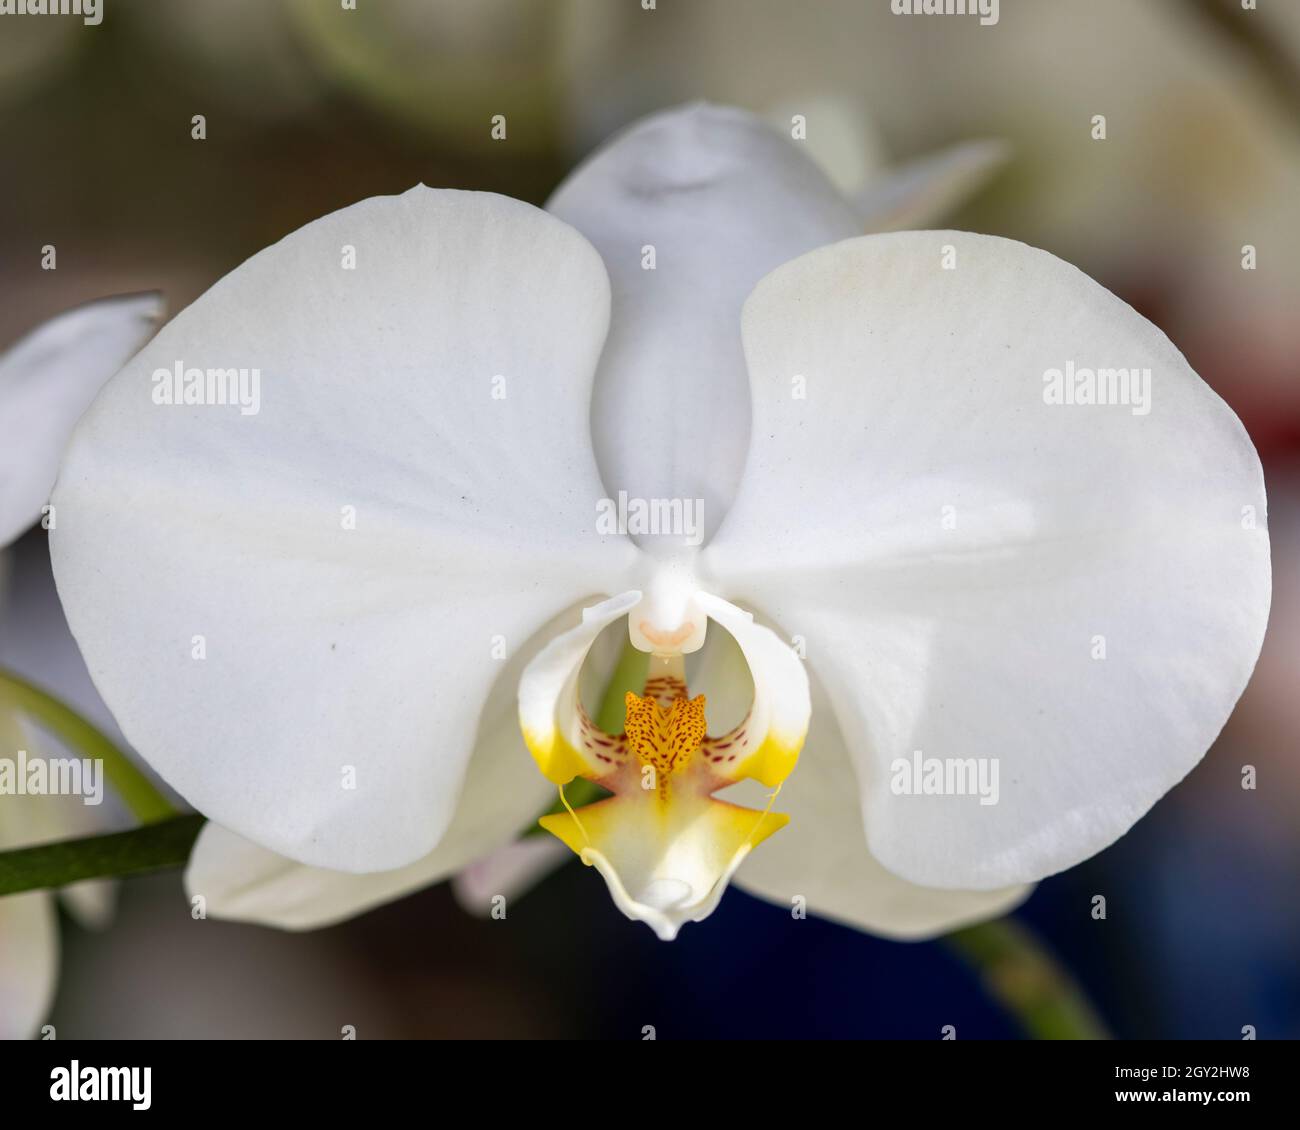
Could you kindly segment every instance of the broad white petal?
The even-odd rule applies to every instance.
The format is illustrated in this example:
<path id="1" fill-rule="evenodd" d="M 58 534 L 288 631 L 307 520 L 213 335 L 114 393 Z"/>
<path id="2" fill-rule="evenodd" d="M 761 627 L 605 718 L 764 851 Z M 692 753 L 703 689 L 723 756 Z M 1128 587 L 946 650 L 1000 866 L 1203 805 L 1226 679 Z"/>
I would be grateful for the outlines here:
<path id="1" fill-rule="evenodd" d="M 957 207 L 986 184 L 1008 159 L 1011 148 L 1005 143 L 991 138 L 960 143 L 881 174 L 854 195 L 854 201 L 863 219 L 866 232 L 876 232 L 926 227 Z"/>
<path id="2" fill-rule="evenodd" d="M 809 156 L 759 118 L 741 110 L 698 104 L 646 118 L 601 149 L 563 183 L 546 207 L 581 231 L 599 250 L 610 273 L 613 301 L 611 325 L 591 407 L 597 460 L 611 497 L 624 490 L 634 499 L 703 499 L 705 534 L 717 528 L 739 481 L 749 435 L 749 399 L 738 320 L 745 297 L 766 273 L 793 256 L 861 231 L 859 217 Z M 672 549 L 672 539 L 656 538 L 655 551 Z"/>
<path id="3" fill-rule="evenodd" d="M 0 898 L 0 1039 L 26 1039 L 35 1035 L 51 1008 L 57 984 L 59 951 L 57 916 L 54 899 L 48 892 L 38 891 Z"/>
<path id="4" fill-rule="evenodd" d="M 199 811 L 254 842 L 313 866 L 360 871 L 399 869 L 430 853 L 450 824 L 484 701 L 500 667 L 499 650 L 513 651 L 550 618 L 586 595 L 619 590 L 637 555 L 630 542 L 594 531 L 599 482 L 587 435 L 591 381 L 608 319 L 608 286 L 598 255 L 572 229 L 532 207 L 500 196 L 419 188 L 398 197 L 372 198 L 311 223 L 245 263 L 170 323 L 107 387 L 74 435 L 55 494 L 60 522 L 51 544 L 60 596 L 92 676 L 131 744 Z M 239 403 L 223 403 L 214 384 L 202 405 L 159 403 L 177 366 L 184 372 L 240 368 Z"/>
<path id="5" fill-rule="evenodd" d="M 187 895 L 204 899 L 205 912 L 215 918 L 247 922 L 290 930 L 310 930 L 335 924 L 434 884 L 448 874 L 436 851 L 400 869 L 361 874 L 308 866 L 266 849 L 216 824 L 207 823 L 195 844 L 184 876 Z"/>
<path id="6" fill-rule="evenodd" d="M 341 921 L 436 883 L 509 842 L 543 810 L 551 796 L 551 788 L 531 770 L 511 712 L 499 717 L 504 726 L 476 748 L 454 819 L 438 849 L 402 869 L 360 874 L 307 866 L 263 848 L 212 822 L 204 827 L 191 854 L 185 877 L 188 894 L 204 896 L 207 912 L 217 918 L 245 921 L 295 930 L 315 929 Z"/>
<path id="7" fill-rule="evenodd" d="M 456 803 L 454 819 L 436 849 L 404 868 L 368 874 L 358 874 L 304 865 L 260 846 L 216 824 L 207 824 L 198 838 L 186 869 L 186 884 L 189 895 L 203 895 L 209 915 L 296 930 L 314 929 L 340 921 L 438 882 L 515 839 L 553 799 L 553 788 L 534 772 L 519 733 L 515 695 L 521 669 L 530 656 L 574 614 L 574 608 L 547 625 L 501 667 L 485 708 L 463 790 Z"/>
<path id="8" fill-rule="evenodd" d="M 826 697 L 814 683 L 812 690 L 812 722 L 798 768 L 784 783 L 778 802 L 789 822 L 771 847 L 745 855 L 733 881 L 750 893 L 790 908 L 798 896 L 808 912 L 892 938 L 909 939 L 928 937 L 1006 912 L 1026 898 L 1028 887 L 982 892 L 936 890 L 911 884 L 887 871 L 869 854 L 863 829 L 854 771 Z M 726 717 L 740 723 L 753 717 L 755 688 L 774 683 L 790 699 L 790 687 L 807 686 L 807 679 L 792 674 L 782 663 L 775 672 L 759 657 L 754 670 L 749 667 L 758 650 L 752 640 L 747 654 L 731 631 L 711 630 L 690 683 L 692 690 L 706 694 L 710 719 Z M 747 781 L 721 795 L 760 812 L 767 801 L 757 781 Z M 630 902 L 618 871 L 607 861 L 603 870 L 621 908 Z M 734 609 L 718 621 L 731 623 L 742 639 L 759 630 Z M 769 632 L 772 652 L 784 659 L 795 654 Z M 654 925 L 659 917 L 635 908 Z M 723 603 L 707 597 L 711 611 Z M 713 893 L 720 897 L 725 881 Z"/>
<path id="9" fill-rule="evenodd" d="M 133 355 L 154 332 L 163 313 L 163 302 L 157 294 L 141 294 L 96 301 L 61 314 L 37 327 L 0 356 L 0 547 L 10 543 L 39 517 L 53 487 L 60 459 L 74 425 L 106 381 Z"/>
<path id="10" fill-rule="evenodd" d="M 811 726 L 799 766 L 784 785 L 778 803 L 791 819 L 769 850 L 754 852 L 739 869 L 733 881 L 738 888 L 793 911 L 797 906 L 811 915 L 837 921 L 880 936 L 900 940 L 916 940 L 931 937 L 1008 912 L 1023 901 L 1033 888 L 1021 886 L 990 891 L 942 890 L 912 884 L 888 871 L 870 853 L 863 824 L 855 771 L 828 698 L 813 679 Z M 738 789 L 728 797 L 741 801 Z"/>
<path id="11" fill-rule="evenodd" d="M 754 398 L 754 436 L 742 492 L 700 568 L 718 592 L 756 605 L 807 642 L 807 661 L 826 686 L 863 786 L 864 822 L 873 855 L 899 876 L 928 886 L 985 889 L 1031 881 L 1080 861 L 1111 843 L 1196 764 L 1225 721 L 1252 670 L 1267 617 L 1270 581 L 1264 490 L 1258 459 L 1240 422 L 1156 328 L 1076 269 L 1043 252 L 1001 239 L 953 231 L 869 236 L 804 256 L 765 278 L 746 306 L 744 330 Z M 895 795 L 894 764 L 925 756 L 1000 765 L 1000 799 L 985 806 L 973 795 Z M 1127 404 L 1048 404 L 1044 374 L 1067 367 L 1151 369 L 1146 415 L 1140 386 Z M 802 375 L 803 400 L 791 395 L 794 374 Z"/>

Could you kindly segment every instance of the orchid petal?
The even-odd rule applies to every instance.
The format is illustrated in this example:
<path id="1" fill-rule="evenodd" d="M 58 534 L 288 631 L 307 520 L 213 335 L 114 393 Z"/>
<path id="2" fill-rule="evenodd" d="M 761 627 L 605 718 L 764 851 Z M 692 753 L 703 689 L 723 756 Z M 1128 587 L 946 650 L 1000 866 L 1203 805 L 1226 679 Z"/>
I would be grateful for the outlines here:
<path id="1" fill-rule="evenodd" d="M 1239 421 L 1156 328 L 1080 272 L 1046 253 L 1006 240 L 953 231 L 870 236 L 828 247 L 784 266 L 762 282 L 745 307 L 744 332 L 754 398 L 753 439 L 744 484 L 723 529 L 699 563 L 714 588 L 753 604 L 805 639 L 809 666 L 825 685 L 857 770 L 870 852 L 896 875 L 926 886 L 987 890 L 1037 879 L 1085 859 L 1115 840 L 1198 762 L 1226 719 L 1253 669 L 1267 617 L 1270 579 L 1264 489 L 1258 458 Z M 896 791 L 893 774 L 916 755 L 1000 765 L 1000 799 Z M 1140 376 L 1123 404 L 1054 403 L 1055 369 L 1128 367 Z"/>
<path id="2" fill-rule="evenodd" d="M 866 111 L 863 100 L 827 94 L 805 93 L 799 96 L 782 99 L 763 116 L 779 132 L 791 134 L 797 122 L 804 126 L 799 143 L 824 171 L 835 187 L 852 200 L 885 166 L 884 144 L 877 124 Z"/>
<path id="3" fill-rule="evenodd" d="M 799 766 L 784 788 L 779 802 L 790 818 L 776 849 L 752 853 L 733 879 L 737 887 L 774 904 L 898 940 L 921 940 L 1007 913 L 1025 900 L 1033 887 L 1020 886 L 989 891 L 941 890 L 909 883 L 882 866 L 869 852 L 855 781 L 855 771 L 826 694 L 813 679 L 811 728 Z"/>
<path id="4" fill-rule="evenodd" d="M 1004 166 L 1010 154 L 1010 147 L 1004 142 L 992 139 L 981 139 L 961 143 L 925 156 L 876 177 L 853 196 L 868 232 L 881 232 L 911 228 L 923 228 L 952 211 L 980 189 Z"/>
<path id="5" fill-rule="evenodd" d="M 75 423 L 105 383 L 153 333 L 162 315 L 162 301 L 155 293 L 105 299 L 70 310 L 38 326 L 0 356 L 0 548 L 10 543 L 39 517 L 54 484 L 59 461 Z"/>
<path id="6" fill-rule="evenodd" d="M 611 275 L 612 326 L 600 367 L 591 412 L 597 458 L 607 490 L 643 499 L 703 499 L 705 534 L 715 530 L 739 482 L 749 435 L 749 398 L 738 321 L 745 297 L 765 274 L 793 256 L 861 231 L 859 217 L 806 153 L 754 115 L 728 108 L 695 105 L 649 117 L 601 149 L 559 186 L 547 209 L 582 232 L 599 250 Z"/>
<path id="7" fill-rule="evenodd" d="M 519 735 L 515 695 L 521 670 L 533 653 L 577 611 L 569 610 L 557 617 L 504 664 L 491 690 L 454 817 L 438 846 L 429 854 L 404 867 L 364 875 L 304 865 L 267 849 L 211 822 L 203 828 L 191 854 L 185 878 L 189 896 L 202 895 L 209 916 L 296 930 L 314 929 L 341 921 L 440 881 L 507 844 L 545 807 L 553 795 L 551 787 L 531 770 Z"/>
<path id="8" fill-rule="evenodd" d="M 61 521 L 51 544 L 60 595 L 92 676 L 131 744 L 200 812 L 257 844 L 311 866 L 359 872 L 402 868 L 430 854 L 450 825 L 485 700 L 506 653 L 583 595 L 620 590 L 638 555 L 629 540 L 595 532 L 600 483 L 586 435 L 591 382 L 608 320 L 608 283 L 598 255 L 572 229 L 532 207 L 501 196 L 417 188 L 399 197 L 373 198 L 315 221 L 250 259 L 180 315 L 107 387 L 74 434 L 55 495 Z M 234 404 L 233 383 L 189 382 L 191 371 L 245 369 Z M 176 370 L 206 403 L 167 403 Z"/>
<path id="9" fill-rule="evenodd" d="M 931 937 L 967 924 L 1006 913 L 1025 898 L 1031 888 L 1019 887 L 990 892 L 946 891 L 913 885 L 892 874 L 870 855 L 861 816 L 854 768 L 825 693 L 814 678 L 811 682 L 811 723 L 797 771 L 788 779 L 778 800 L 790 819 L 774 849 L 749 855 L 732 880 L 737 887 L 774 904 L 903 941 Z M 708 697 L 710 716 L 740 718 L 749 710 L 753 690 L 750 669 L 737 640 L 727 631 L 711 631 L 690 683 Z M 760 808 L 764 797 L 756 782 L 743 782 L 721 795 L 726 799 Z"/>

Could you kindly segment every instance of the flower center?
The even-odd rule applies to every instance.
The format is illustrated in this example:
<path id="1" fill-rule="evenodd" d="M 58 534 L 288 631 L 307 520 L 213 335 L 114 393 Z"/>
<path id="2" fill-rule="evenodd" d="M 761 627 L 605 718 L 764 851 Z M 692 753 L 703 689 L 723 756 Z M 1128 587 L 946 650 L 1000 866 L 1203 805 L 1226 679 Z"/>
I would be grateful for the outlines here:
<path id="1" fill-rule="evenodd" d="M 542 817 L 540 823 L 603 876 L 618 907 L 630 917 L 648 923 L 664 940 L 674 937 L 684 922 L 702 920 L 716 907 L 737 867 L 752 849 L 787 822 L 787 816 L 770 811 L 775 791 L 762 811 L 719 800 L 713 794 L 748 777 L 776 790 L 795 765 L 806 732 L 809 708 L 806 676 L 797 655 L 769 629 L 756 626 L 748 614 L 710 595 L 694 591 L 659 608 L 650 634 L 640 631 L 642 593 L 629 591 L 584 611 L 581 623 L 550 642 L 528 665 L 519 685 L 520 723 L 526 743 L 542 772 L 558 786 L 565 808 Z M 597 725 L 583 707 L 577 690 L 584 659 L 600 632 L 620 619 L 627 621 L 631 645 L 650 652 L 642 693 L 624 694 L 625 720 L 619 733 Z M 752 681 L 753 694 L 748 713 L 726 735 L 708 735 L 705 696 L 688 694 L 684 654 L 703 641 L 706 620 L 720 625 L 714 650 L 701 661 L 725 701 L 736 687 Z M 593 782 L 613 795 L 575 809 L 563 789 L 577 776 Z M 683 624 L 689 639 L 674 651 L 645 648 L 650 636 L 680 636 Z"/>
<path id="2" fill-rule="evenodd" d="M 584 755 L 595 756 L 602 769 L 587 775 L 615 795 L 582 808 L 542 817 L 541 824 L 604 875 L 617 904 L 628 916 L 648 922 L 663 939 L 673 938 L 683 922 L 703 918 L 714 909 L 736 867 L 756 844 L 787 823 L 785 815 L 745 808 L 714 799 L 712 793 L 735 782 L 727 763 L 728 751 L 743 745 L 748 718 L 725 738 L 708 738 L 704 696 L 688 697 L 681 656 L 652 656 L 643 695 L 627 692 L 625 732 L 617 736 L 604 733 L 582 712 L 579 743 Z"/>
<path id="3" fill-rule="evenodd" d="M 642 765 L 643 787 L 656 789 L 661 801 L 667 801 L 669 780 L 673 775 L 685 772 L 706 734 L 705 697 L 687 698 L 684 685 L 676 680 L 664 679 L 668 694 L 676 693 L 666 711 L 652 694 L 648 683 L 645 698 L 628 691 L 626 698 L 625 741 Z"/>

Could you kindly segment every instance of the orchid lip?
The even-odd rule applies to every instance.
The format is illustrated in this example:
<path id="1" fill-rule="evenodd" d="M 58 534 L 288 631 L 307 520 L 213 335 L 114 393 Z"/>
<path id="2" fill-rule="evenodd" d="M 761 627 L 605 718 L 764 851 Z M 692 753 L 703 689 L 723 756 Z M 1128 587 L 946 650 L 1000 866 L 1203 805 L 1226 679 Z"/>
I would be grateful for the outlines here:
<path id="1" fill-rule="evenodd" d="M 599 728 L 577 697 L 578 672 L 596 635 L 625 616 L 634 643 L 643 601 L 628 593 L 586 610 L 581 624 L 551 643 L 526 670 L 520 686 L 521 721 L 525 739 L 541 770 L 558 785 L 565 810 L 542 817 L 539 823 L 603 876 L 616 905 L 628 918 L 646 922 L 662 940 L 673 939 L 685 922 L 702 920 L 716 908 L 737 868 L 757 845 L 788 822 L 787 816 L 771 811 L 782 780 L 793 768 L 807 723 L 807 710 L 798 711 L 800 696 L 806 696 L 806 676 L 791 651 L 739 609 L 697 591 L 682 601 L 700 616 L 699 634 L 711 608 L 719 631 L 731 630 L 748 650 L 755 689 L 750 709 L 726 734 L 708 735 L 706 696 L 689 694 L 683 653 L 651 652 L 641 693 L 626 692 L 624 725 L 618 734 Z M 762 811 L 717 799 L 714 794 L 748 776 L 775 788 Z M 580 775 L 613 795 L 576 809 L 569 804 L 563 785 Z M 799 723 L 794 737 L 784 736 L 773 702 L 793 697 Z M 697 625 L 686 622 L 671 634 L 678 641 L 697 634 Z"/>
<path id="2" fill-rule="evenodd" d="M 666 878 L 654 879 L 635 897 L 628 892 L 617 871 L 603 854 L 592 848 L 583 849 L 579 857 L 586 866 L 594 866 L 606 881 L 615 904 L 629 919 L 646 922 L 661 941 L 673 941 L 686 921 L 700 922 L 715 910 L 733 875 L 752 848 L 747 845 L 739 850 L 729 867 L 702 896 L 697 896 L 690 884 L 682 880 Z"/>

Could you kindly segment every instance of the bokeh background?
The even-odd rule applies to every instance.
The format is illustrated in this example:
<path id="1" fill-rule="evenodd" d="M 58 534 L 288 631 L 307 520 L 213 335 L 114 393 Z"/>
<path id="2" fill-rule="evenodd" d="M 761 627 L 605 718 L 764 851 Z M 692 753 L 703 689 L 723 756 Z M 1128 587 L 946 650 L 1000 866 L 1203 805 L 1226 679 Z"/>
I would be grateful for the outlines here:
<path id="1" fill-rule="evenodd" d="M 0 17 L 0 348 L 67 306 L 115 292 L 161 289 L 175 312 L 251 254 L 311 219 L 370 195 L 399 192 L 416 183 L 497 191 L 540 203 L 582 154 L 638 114 L 702 97 L 778 116 L 806 112 L 819 153 L 847 183 L 970 137 L 1006 139 L 1012 158 L 951 224 L 1025 240 L 1075 262 L 1162 327 L 1252 432 L 1268 477 L 1276 591 L 1270 630 L 1254 681 L 1206 760 L 1122 841 L 1084 865 L 1044 883 L 1019 913 L 1078 979 L 1118 1037 L 1237 1038 L 1248 1023 L 1264 1038 L 1300 1037 L 1300 221 L 1300 2 L 1263 0 L 1249 12 L 1232 0 L 1001 0 L 999 22 L 891 15 L 888 0 L 662 0 L 649 12 L 636 0 L 360 0 L 354 12 L 334 0 L 106 0 L 100 27 L 65 18 Z M 65 924 L 63 976 L 52 1020 L 63 1037 L 334 1037 L 348 1023 L 363 1037 L 639 1037 L 649 1023 L 661 1038 L 835 1037 L 934 1038 L 950 1023 L 962 1038 L 1019 1036 L 1019 1026 L 948 943 L 896 944 L 767 906 L 733 889 L 714 916 L 667 946 L 617 913 L 597 875 L 572 864 L 511 905 L 505 922 L 471 918 L 444 884 L 324 932 L 297 935 L 212 921 L 193 923 L 176 872 L 123 883 L 115 928 L 101 935 Z M 507 141 L 491 141 L 488 120 L 500 112 L 510 122 Z M 40 270 L 42 245 L 58 247 L 58 270 Z M 1091 920 L 1092 895 L 1108 896 L 1108 920 Z M 1241 270 L 1242 245 L 1258 248 L 1258 270 Z M 1107 115 L 1108 139 L 1091 139 L 1092 115 Z M 191 140 L 192 115 L 206 115 L 207 140 Z M 1259 789 L 1240 788 L 1245 764 L 1257 767 Z"/>

